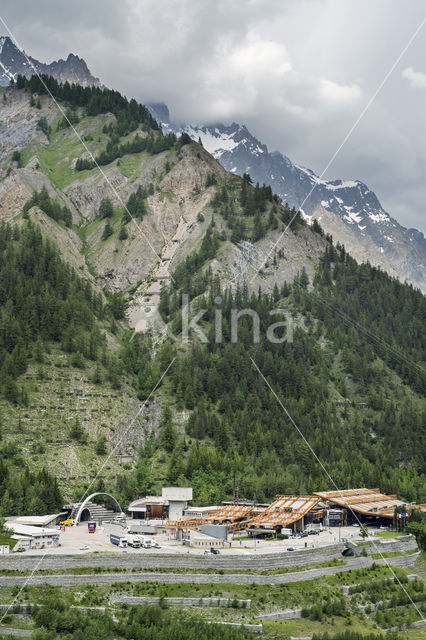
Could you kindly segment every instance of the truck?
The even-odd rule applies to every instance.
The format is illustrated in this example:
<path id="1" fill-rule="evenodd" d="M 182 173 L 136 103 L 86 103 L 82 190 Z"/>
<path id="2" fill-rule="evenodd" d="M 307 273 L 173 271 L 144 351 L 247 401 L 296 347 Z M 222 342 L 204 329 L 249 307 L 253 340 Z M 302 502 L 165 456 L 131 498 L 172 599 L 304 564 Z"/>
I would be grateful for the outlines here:
<path id="1" fill-rule="evenodd" d="M 89 521 L 88 524 L 88 532 L 90 533 L 94 533 L 96 529 L 96 522 L 94 521 Z"/>
<path id="2" fill-rule="evenodd" d="M 127 534 L 126 538 L 127 540 L 127 544 L 130 546 L 134 548 L 140 548 L 142 545 L 140 536 L 137 535 Z"/>
<path id="3" fill-rule="evenodd" d="M 62 521 L 60 521 L 59 524 L 61 526 L 72 526 L 74 523 L 74 519 L 72 518 Z"/>
<path id="4" fill-rule="evenodd" d="M 149 549 L 160 548 L 159 544 L 151 537 L 144 537 L 140 540 L 142 540 L 142 546 L 147 549 Z"/>
<path id="5" fill-rule="evenodd" d="M 110 534 L 110 542 L 113 544 L 122 548 L 126 548 L 127 546 L 127 539 L 125 536 L 114 534 Z"/>

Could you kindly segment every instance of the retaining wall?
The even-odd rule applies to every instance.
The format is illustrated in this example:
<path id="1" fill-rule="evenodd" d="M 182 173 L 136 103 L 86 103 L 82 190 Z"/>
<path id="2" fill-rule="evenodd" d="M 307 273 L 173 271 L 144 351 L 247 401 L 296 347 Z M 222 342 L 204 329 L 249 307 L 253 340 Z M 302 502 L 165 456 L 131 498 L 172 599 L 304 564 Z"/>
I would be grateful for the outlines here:
<path id="1" fill-rule="evenodd" d="M 211 597 L 199 598 L 183 597 L 179 598 L 173 597 L 166 597 L 161 599 L 160 597 L 144 597 L 120 596 L 112 598 L 114 600 L 112 601 L 130 605 L 159 605 L 161 600 L 169 606 L 185 606 L 208 607 L 229 607 L 234 604 L 241 608 L 245 608 L 247 609 L 251 607 L 251 600 L 237 600 L 226 598 L 215 598 Z"/>
<path id="2" fill-rule="evenodd" d="M 384 565 L 389 564 L 394 567 L 398 567 L 403 568 L 412 565 L 416 561 L 420 554 L 420 551 L 413 554 L 402 556 L 396 556 L 394 557 L 375 560 L 376 564 L 380 564 Z"/>
<path id="3" fill-rule="evenodd" d="M 292 610 L 286 610 L 277 612 L 258 616 L 258 618 L 264 621 L 276 621 L 294 619 L 298 619 L 302 617 L 301 613 L 303 609 L 296 609 Z"/>
<path id="4" fill-rule="evenodd" d="M 258 584 L 262 585 L 290 583 L 308 580 L 327 575 L 333 575 L 341 572 L 370 566 L 374 562 L 368 557 L 360 557 L 347 560 L 346 565 L 341 565 L 316 569 L 311 569 L 299 572 L 271 575 L 243 574 L 220 574 L 160 573 L 150 572 L 125 574 L 119 573 L 80 575 L 40 575 L 36 574 L 30 577 L 26 576 L 0 576 L 0 586 L 47 584 L 55 586 L 70 586 L 88 584 L 105 584 L 135 582 L 153 582 L 166 584 L 173 583 L 216 584 Z"/>
<path id="5" fill-rule="evenodd" d="M 163 554 L 151 554 L 147 551 L 143 551 L 139 554 L 122 553 L 68 555 L 62 554 L 45 554 L 42 565 L 44 569 L 66 569 L 80 567 L 119 567 L 123 569 L 143 568 L 148 567 L 152 568 L 219 569 L 266 570 L 326 562 L 340 557 L 344 546 L 340 544 L 323 547 L 316 549 L 309 549 L 293 552 L 287 552 L 271 554 L 259 554 L 253 553 L 249 555 L 229 554 L 218 556 Z M 0 557 L 0 569 L 32 570 L 39 560 L 40 556 L 31 555 L 9 554 Z"/>

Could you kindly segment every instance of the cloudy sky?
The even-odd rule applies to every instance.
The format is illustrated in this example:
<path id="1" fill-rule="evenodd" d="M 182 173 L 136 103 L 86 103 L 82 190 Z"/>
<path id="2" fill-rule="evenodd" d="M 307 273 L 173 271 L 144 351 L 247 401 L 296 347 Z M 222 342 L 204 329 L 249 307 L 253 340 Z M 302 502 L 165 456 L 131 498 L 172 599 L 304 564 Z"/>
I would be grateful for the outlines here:
<path id="1" fill-rule="evenodd" d="M 207 123 L 236 121 L 244 124 L 272 150 L 277 149 L 320 174 L 425 17 L 426 8 L 423 0 L 230 0 L 77 0 L 67 3 L 50 0 L 2 0 L 0 13 L 19 43 L 28 53 L 45 62 L 65 56 L 71 51 L 85 58 L 91 71 L 107 85 L 144 101 L 165 101 L 176 121 Z M 384 207 L 403 224 L 426 231 L 426 122 L 426 23 L 407 50 L 375 100 L 327 171 L 325 178 L 360 179 L 376 192 Z"/>

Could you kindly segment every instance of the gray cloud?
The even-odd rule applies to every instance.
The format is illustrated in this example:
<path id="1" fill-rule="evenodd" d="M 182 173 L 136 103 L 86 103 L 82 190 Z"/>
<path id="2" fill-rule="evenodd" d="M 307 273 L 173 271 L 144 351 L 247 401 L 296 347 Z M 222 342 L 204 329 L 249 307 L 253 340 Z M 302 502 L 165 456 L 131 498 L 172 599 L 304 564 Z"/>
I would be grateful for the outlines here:
<path id="1" fill-rule="evenodd" d="M 144 101 L 166 101 L 176 120 L 199 122 L 241 121 L 271 149 L 278 149 L 294 160 L 320 173 L 423 18 L 424 8 L 422 0 L 403 1 L 369 0 L 291 0 L 195 0 L 77 0 L 67 4 L 44 0 L 38 2 L 3 0 L 1 14 L 22 46 L 32 55 L 44 61 L 64 57 L 71 51 L 84 57 L 93 73 L 106 84 Z M 379 96 L 327 172 L 327 178 L 359 178 L 375 190 L 385 208 L 403 224 L 426 230 L 424 203 L 426 199 L 425 110 L 426 92 L 421 90 L 426 76 L 425 49 L 426 25 L 389 79 Z"/>

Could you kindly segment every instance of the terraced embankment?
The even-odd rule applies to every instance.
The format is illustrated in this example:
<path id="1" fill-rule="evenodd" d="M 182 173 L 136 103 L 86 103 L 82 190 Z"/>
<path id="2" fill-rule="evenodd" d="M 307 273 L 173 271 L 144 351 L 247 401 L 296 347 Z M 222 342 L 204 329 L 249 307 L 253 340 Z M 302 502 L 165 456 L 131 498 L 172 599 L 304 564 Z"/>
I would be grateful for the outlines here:
<path id="1" fill-rule="evenodd" d="M 344 565 L 316 568 L 282 574 L 262 575 L 250 573 L 232 574 L 208 573 L 170 573 L 147 572 L 91 574 L 81 575 L 60 574 L 54 575 L 0 576 L 0 586 L 27 586 L 46 584 L 67 587 L 89 584 L 104 584 L 138 582 L 151 582 L 168 584 L 181 583 L 206 584 L 235 584 L 242 585 L 246 584 L 269 585 L 292 583 L 310 580 L 351 570 L 365 568 L 371 566 L 374 562 L 371 557 L 360 557 L 346 560 Z M 376 561 L 376 564 L 387 564 L 393 566 L 401 566 L 398 561 L 402 558 L 407 561 L 403 566 L 414 563 L 418 556 L 418 552 L 409 556 L 397 557 Z"/>

